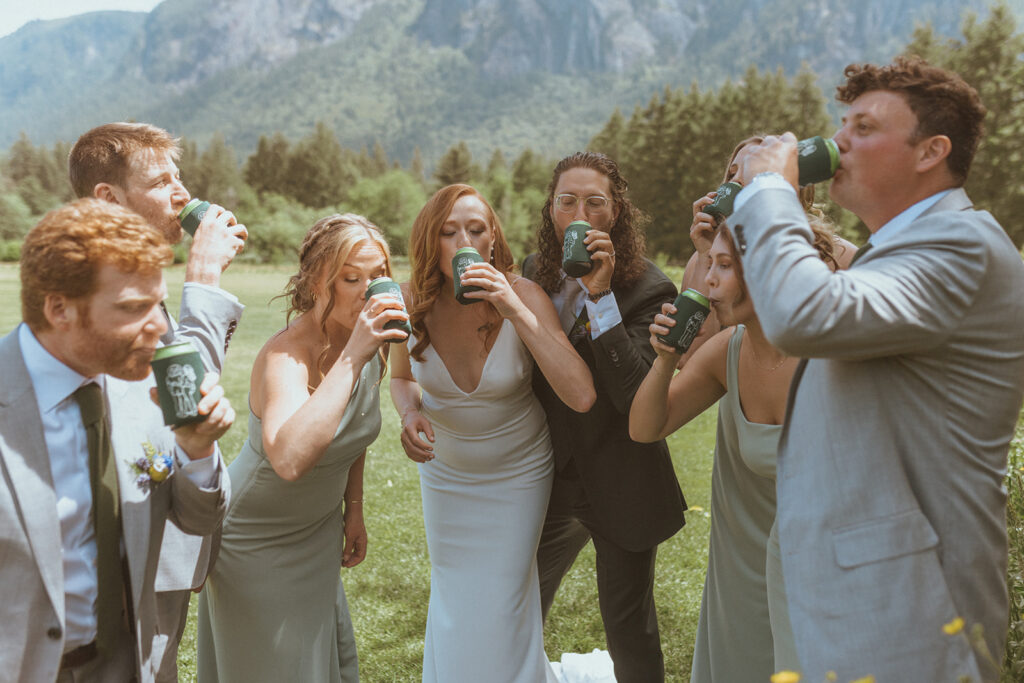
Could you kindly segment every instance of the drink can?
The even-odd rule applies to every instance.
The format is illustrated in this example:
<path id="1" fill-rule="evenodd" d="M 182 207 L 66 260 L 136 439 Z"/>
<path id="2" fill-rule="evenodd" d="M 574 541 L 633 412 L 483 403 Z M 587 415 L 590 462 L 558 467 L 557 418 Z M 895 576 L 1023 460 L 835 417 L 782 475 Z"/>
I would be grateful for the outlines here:
<path id="1" fill-rule="evenodd" d="M 840 164 L 840 154 L 837 145 L 834 140 L 825 138 L 821 136 L 816 136 L 798 142 L 798 164 L 799 176 L 798 185 L 803 186 L 818 183 L 832 178 Z"/>
<path id="2" fill-rule="evenodd" d="M 563 240 L 563 249 L 562 268 L 566 274 L 572 277 L 581 277 L 589 273 L 593 268 L 593 262 L 584 240 L 586 233 L 592 226 L 586 221 L 579 220 L 571 222 L 566 228 Z"/>
<path id="3" fill-rule="evenodd" d="M 480 302 L 482 299 L 470 298 L 466 298 L 464 295 L 469 292 L 482 291 L 482 288 L 477 286 L 463 286 L 461 283 L 461 278 L 465 270 L 471 265 L 475 263 L 483 263 L 484 260 L 476 249 L 472 247 L 463 247 L 458 250 L 454 256 L 452 262 L 453 284 L 455 296 L 460 304 L 467 305 Z"/>
<path id="4" fill-rule="evenodd" d="M 685 353 L 689 348 L 707 317 L 710 310 L 709 301 L 705 296 L 696 290 L 691 288 L 680 293 L 675 300 L 676 313 L 672 316 L 675 321 L 675 325 L 671 327 L 667 335 L 658 335 L 657 339 L 663 343 L 676 349 L 681 353 Z"/>
<path id="5" fill-rule="evenodd" d="M 192 198 L 178 214 L 178 219 L 182 227 L 190 236 L 194 235 L 210 206 L 209 202 L 196 198 Z"/>
<path id="6" fill-rule="evenodd" d="M 151 362 L 156 381 L 159 401 L 166 425 L 178 426 L 205 420 L 206 416 L 198 413 L 198 404 L 201 399 L 200 386 L 206 373 L 201 355 L 190 342 L 182 342 L 158 348 Z"/>
<path id="7" fill-rule="evenodd" d="M 407 312 L 402 294 L 400 285 L 388 277 L 381 277 L 375 279 L 369 283 L 365 296 L 366 300 L 375 295 L 385 293 L 390 295 L 401 303 L 403 312 Z M 412 331 L 409 320 L 403 321 L 393 320 L 386 323 L 383 329 L 400 329 L 406 333 L 406 340 Z M 388 339 L 387 342 L 400 342 L 405 340 Z"/>
<path id="8" fill-rule="evenodd" d="M 738 183 L 734 182 L 725 182 L 716 191 L 716 195 L 712 203 L 704 207 L 702 211 L 712 216 L 716 226 L 733 213 L 735 198 L 743 187 Z"/>

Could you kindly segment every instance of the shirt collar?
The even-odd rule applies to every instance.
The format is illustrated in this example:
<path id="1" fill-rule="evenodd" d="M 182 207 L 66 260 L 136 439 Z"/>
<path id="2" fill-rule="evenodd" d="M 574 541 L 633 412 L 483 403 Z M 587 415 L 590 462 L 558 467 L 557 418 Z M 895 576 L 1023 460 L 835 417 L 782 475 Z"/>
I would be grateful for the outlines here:
<path id="1" fill-rule="evenodd" d="M 869 237 L 868 241 L 875 247 L 893 238 L 896 234 L 947 195 L 953 189 L 951 188 L 936 193 L 912 205 L 885 224 Z"/>
<path id="2" fill-rule="evenodd" d="M 104 375 L 98 375 L 94 378 L 84 377 L 60 361 L 45 349 L 25 323 L 20 323 L 18 333 L 22 355 L 36 395 L 38 405 L 41 413 L 49 412 L 72 394 L 80 387 L 93 380 L 103 388 L 104 384 Z"/>

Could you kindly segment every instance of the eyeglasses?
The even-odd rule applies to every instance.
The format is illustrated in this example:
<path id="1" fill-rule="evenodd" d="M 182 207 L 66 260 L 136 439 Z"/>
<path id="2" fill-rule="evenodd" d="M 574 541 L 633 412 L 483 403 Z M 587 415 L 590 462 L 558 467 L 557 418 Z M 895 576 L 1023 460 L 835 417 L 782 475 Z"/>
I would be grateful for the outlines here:
<path id="1" fill-rule="evenodd" d="M 584 203 L 584 211 L 588 214 L 597 214 L 606 210 L 609 205 L 609 199 L 601 195 L 593 195 L 582 198 L 572 194 L 565 193 L 554 196 L 554 205 L 556 209 L 566 213 L 574 213 L 581 199 Z"/>

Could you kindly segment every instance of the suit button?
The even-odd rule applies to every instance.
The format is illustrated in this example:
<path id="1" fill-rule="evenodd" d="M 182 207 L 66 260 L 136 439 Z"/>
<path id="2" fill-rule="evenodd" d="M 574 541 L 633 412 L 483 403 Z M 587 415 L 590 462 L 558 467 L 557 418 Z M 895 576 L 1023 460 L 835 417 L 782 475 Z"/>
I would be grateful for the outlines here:
<path id="1" fill-rule="evenodd" d="M 49 628 L 46 633 L 49 638 L 55 640 L 59 640 L 62 635 L 62 628 L 55 626 Z"/>

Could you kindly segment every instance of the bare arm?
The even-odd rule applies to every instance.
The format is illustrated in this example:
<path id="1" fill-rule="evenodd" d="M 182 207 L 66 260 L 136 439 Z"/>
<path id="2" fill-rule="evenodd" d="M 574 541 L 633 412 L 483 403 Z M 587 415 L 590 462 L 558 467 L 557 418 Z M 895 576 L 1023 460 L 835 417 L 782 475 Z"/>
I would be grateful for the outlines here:
<path id="1" fill-rule="evenodd" d="M 579 413 L 588 411 L 596 399 L 593 379 L 588 367 L 572 346 L 562 329 L 558 316 L 549 298 L 539 286 L 525 278 L 517 278 L 512 285 L 505 276 L 487 264 L 473 264 L 463 277 L 463 283 L 483 287 L 485 291 L 472 293 L 466 296 L 488 300 L 504 318 L 508 318 L 513 324 L 519 337 L 527 347 L 541 371 L 559 398 L 568 406 Z"/>
<path id="2" fill-rule="evenodd" d="M 416 462 L 426 462 L 434 458 L 432 443 L 435 437 L 430 422 L 420 413 L 421 403 L 421 390 L 411 371 L 411 362 L 406 344 L 398 344 L 393 347 L 390 359 L 390 393 L 392 401 L 400 417 L 402 428 L 401 443 L 408 457 Z M 420 438 L 419 433 L 426 435 L 427 442 Z"/>
<path id="3" fill-rule="evenodd" d="M 334 437 L 348 404 L 354 387 L 365 364 L 371 360 L 385 340 L 401 333 L 395 330 L 383 331 L 383 325 L 390 320 L 404 318 L 399 302 L 382 295 L 371 297 L 361 312 L 348 341 L 337 359 L 314 391 L 310 392 L 310 366 L 296 357 L 294 349 L 281 338 L 271 341 L 261 354 L 254 369 L 252 394 L 262 400 L 252 407 L 261 415 L 264 447 L 269 461 L 277 474 L 286 480 L 295 481 L 315 466 Z M 369 314 L 373 305 L 380 309 L 375 317 Z"/>
<path id="4" fill-rule="evenodd" d="M 367 548 L 367 534 L 363 514 L 363 477 L 366 455 L 365 450 L 350 466 L 344 498 L 344 540 L 342 562 L 343 567 L 351 567 L 355 566 L 365 559 Z"/>
<path id="5" fill-rule="evenodd" d="M 630 438 L 640 442 L 651 442 L 663 439 L 714 404 L 726 391 L 725 369 L 729 340 L 735 329 L 725 330 L 716 334 L 698 348 L 689 350 L 682 359 L 669 347 L 656 340 L 655 335 L 667 333 L 669 328 L 663 323 L 672 321 L 665 314 L 659 314 L 651 326 L 651 344 L 659 354 L 636 394 L 629 414 Z M 673 377 L 677 364 L 681 366 L 681 370 Z"/>

